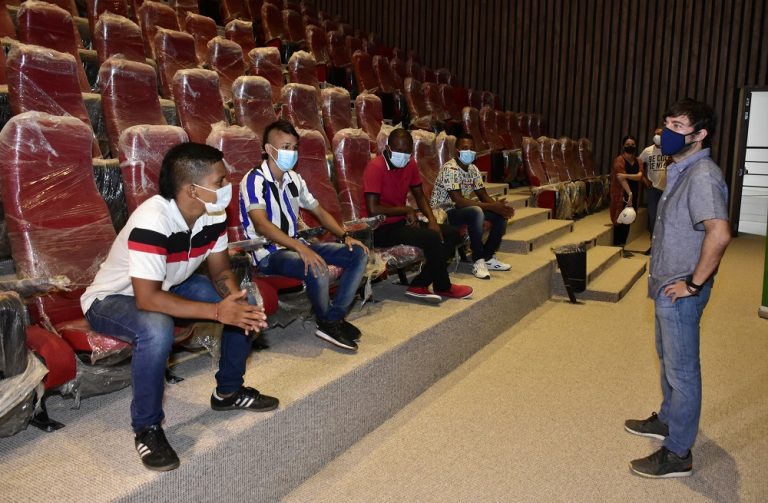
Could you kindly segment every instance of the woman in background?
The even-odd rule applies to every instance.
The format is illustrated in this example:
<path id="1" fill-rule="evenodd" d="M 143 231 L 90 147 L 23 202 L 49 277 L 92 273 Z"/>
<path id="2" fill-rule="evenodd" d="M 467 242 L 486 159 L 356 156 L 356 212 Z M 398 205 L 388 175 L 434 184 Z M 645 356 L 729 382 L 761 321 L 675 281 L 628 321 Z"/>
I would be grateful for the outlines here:
<path id="1" fill-rule="evenodd" d="M 613 237 L 613 246 L 625 247 L 630 227 L 629 225 L 617 223 L 618 216 L 625 207 L 631 206 L 637 211 L 637 203 L 640 199 L 640 182 L 643 176 L 643 163 L 637 156 L 637 142 L 635 136 L 627 135 L 622 139 L 623 152 L 613 160 L 611 174 L 611 194 L 610 213 L 612 222 L 614 226 Z"/>

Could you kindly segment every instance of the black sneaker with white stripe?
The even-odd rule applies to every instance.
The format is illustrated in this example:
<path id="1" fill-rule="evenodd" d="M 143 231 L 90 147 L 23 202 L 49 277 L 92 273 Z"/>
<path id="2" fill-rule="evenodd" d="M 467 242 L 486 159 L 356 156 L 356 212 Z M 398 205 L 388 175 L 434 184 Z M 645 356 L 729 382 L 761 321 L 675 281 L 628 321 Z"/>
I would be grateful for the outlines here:
<path id="1" fill-rule="evenodd" d="M 140 456 L 142 462 L 147 469 L 158 471 L 168 471 L 173 470 L 179 467 L 180 463 L 178 456 L 168 442 L 161 426 L 157 424 L 145 429 L 136 435 L 135 440 L 135 447 Z"/>
<path id="2" fill-rule="evenodd" d="M 316 336 L 338 347 L 353 351 L 357 351 L 358 347 L 355 341 L 342 328 L 342 321 L 318 321 L 315 333 Z"/>
<path id="3" fill-rule="evenodd" d="M 345 319 L 341 319 L 341 331 L 350 339 L 357 343 L 361 342 L 360 341 L 361 335 L 361 331 L 354 325 L 349 322 Z"/>
<path id="4" fill-rule="evenodd" d="M 277 408 L 280 401 L 276 398 L 262 394 L 254 388 L 242 386 L 237 392 L 230 396 L 226 397 L 221 397 L 216 390 L 212 395 L 210 400 L 212 409 L 218 411 L 238 410 L 238 409 L 262 412 L 273 410 Z"/>

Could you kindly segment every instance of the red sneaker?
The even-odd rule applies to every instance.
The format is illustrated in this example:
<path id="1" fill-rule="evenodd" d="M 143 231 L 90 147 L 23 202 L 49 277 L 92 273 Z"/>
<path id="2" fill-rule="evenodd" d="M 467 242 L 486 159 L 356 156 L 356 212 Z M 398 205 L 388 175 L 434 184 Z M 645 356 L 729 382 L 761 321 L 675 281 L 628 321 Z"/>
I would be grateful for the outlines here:
<path id="1" fill-rule="evenodd" d="M 440 291 L 435 291 L 435 293 L 441 296 L 446 297 L 458 299 L 462 299 L 471 298 L 473 291 L 472 287 L 465 285 L 452 284 L 449 291 L 444 292 Z"/>
<path id="2" fill-rule="evenodd" d="M 435 294 L 430 291 L 428 287 L 410 287 L 406 290 L 405 295 L 410 297 L 417 298 L 421 300 L 436 302 L 440 302 L 442 299 L 440 296 Z"/>

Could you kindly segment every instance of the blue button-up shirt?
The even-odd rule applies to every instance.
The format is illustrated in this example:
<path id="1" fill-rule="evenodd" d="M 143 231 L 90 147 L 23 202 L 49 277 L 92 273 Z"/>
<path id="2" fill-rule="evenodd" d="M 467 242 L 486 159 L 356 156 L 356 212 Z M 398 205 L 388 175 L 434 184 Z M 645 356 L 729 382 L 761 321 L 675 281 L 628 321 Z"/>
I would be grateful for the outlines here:
<path id="1" fill-rule="evenodd" d="M 704 149 L 679 162 L 669 165 L 667 169 L 667 185 L 658 207 L 652 243 L 648 292 L 649 297 L 655 298 L 664 286 L 686 277 L 692 274 L 700 258 L 702 245 L 704 238 L 704 221 L 714 219 L 728 220 L 727 187 L 720 169 L 710 157 L 710 149 Z"/>

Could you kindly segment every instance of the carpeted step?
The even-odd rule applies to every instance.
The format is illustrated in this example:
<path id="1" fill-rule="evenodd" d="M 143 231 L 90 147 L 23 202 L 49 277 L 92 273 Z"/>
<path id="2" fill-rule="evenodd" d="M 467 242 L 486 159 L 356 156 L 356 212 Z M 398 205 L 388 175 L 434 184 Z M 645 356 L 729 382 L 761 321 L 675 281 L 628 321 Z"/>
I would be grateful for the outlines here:
<path id="1" fill-rule="evenodd" d="M 530 206 L 530 201 L 531 197 L 530 193 L 512 192 L 508 192 L 504 198 L 508 204 L 509 204 L 517 210 L 518 209 Z"/>
<path id="2" fill-rule="evenodd" d="M 485 181 L 484 185 L 488 194 L 492 197 L 498 197 L 502 196 L 506 194 L 508 190 L 508 184 L 504 183 L 486 182 Z"/>
<path id="3" fill-rule="evenodd" d="M 529 225 L 519 230 L 513 230 L 505 235 L 501 244 L 500 250 L 505 252 L 514 253 L 527 254 L 538 248 L 549 246 L 549 243 L 565 234 L 572 232 L 574 226 L 574 222 L 569 220 L 559 220 L 551 219 Z"/>
<path id="4" fill-rule="evenodd" d="M 515 215 L 508 220 L 507 232 L 516 231 L 533 224 L 540 222 L 549 220 L 551 216 L 551 210 L 545 208 L 527 207 L 515 208 Z"/>
<path id="5" fill-rule="evenodd" d="M 645 282 L 637 280 L 644 278 L 647 267 L 647 261 L 645 257 L 641 258 L 634 257 L 630 258 L 620 258 L 601 270 L 594 278 L 588 281 L 587 290 L 575 296 L 580 300 L 589 300 L 607 302 L 618 302 L 638 281 L 644 288 Z M 557 282 L 553 280 L 553 295 L 560 297 L 567 297 L 562 281 Z M 588 273 L 589 271 L 589 258 L 588 260 Z"/>

